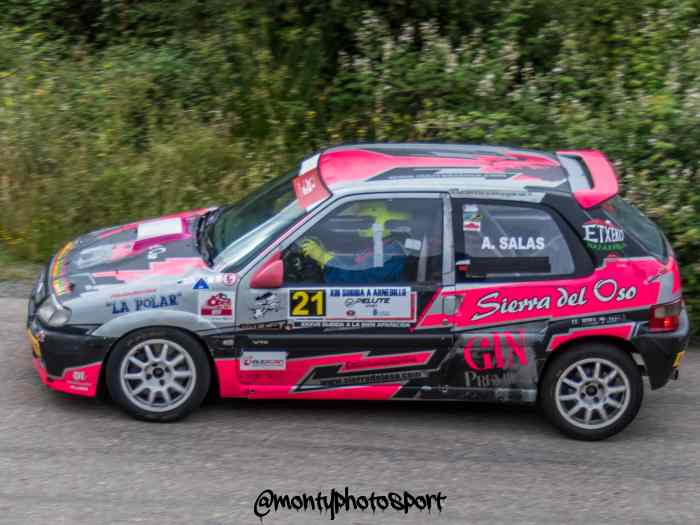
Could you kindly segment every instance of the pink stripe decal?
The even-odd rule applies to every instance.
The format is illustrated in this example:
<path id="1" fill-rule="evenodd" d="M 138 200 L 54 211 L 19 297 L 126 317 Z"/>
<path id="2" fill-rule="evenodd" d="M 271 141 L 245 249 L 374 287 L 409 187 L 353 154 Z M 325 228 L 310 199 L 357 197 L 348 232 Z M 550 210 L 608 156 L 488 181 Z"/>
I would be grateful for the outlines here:
<path id="1" fill-rule="evenodd" d="M 320 172 L 326 184 L 330 187 L 336 184 L 365 180 L 396 167 L 475 167 L 484 173 L 499 173 L 507 170 L 528 168 L 536 168 L 559 167 L 558 163 L 544 156 L 529 155 L 511 152 L 505 157 L 494 155 L 481 155 L 470 158 L 443 158 L 415 156 L 393 156 L 366 150 L 351 150 L 330 152 L 321 155 L 319 163 Z"/>
<path id="2" fill-rule="evenodd" d="M 656 304 L 660 289 L 660 283 L 656 281 L 643 286 L 639 286 L 647 277 L 655 275 L 661 266 L 654 258 L 634 259 L 609 258 L 605 260 L 604 265 L 588 277 L 561 280 L 506 283 L 443 291 L 442 296 L 461 295 L 463 299 L 454 317 L 455 326 L 466 328 L 497 325 L 539 319 L 552 319 L 574 317 L 647 308 Z M 444 314 L 429 314 L 422 319 L 417 328 L 440 327 Z"/>
<path id="3" fill-rule="evenodd" d="M 190 258 L 184 257 L 182 258 L 173 258 L 162 261 L 157 261 L 150 264 L 149 269 L 139 270 L 118 270 L 99 272 L 95 272 L 93 275 L 98 278 L 103 277 L 112 277 L 123 282 L 132 282 L 147 277 L 159 275 L 181 275 L 187 270 L 193 268 L 203 268 L 207 266 L 202 259 L 195 257 Z"/>
<path id="4" fill-rule="evenodd" d="M 548 352 L 555 350 L 564 344 L 577 339 L 587 337 L 613 337 L 626 340 L 631 338 L 634 328 L 634 323 L 627 323 L 625 324 L 591 328 L 576 328 L 565 334 L 560 334 L 554 335 L 551 339 L 547 349 Z"/>
<path id="5" fill-rule="evenodd" d="M 364 370 L 375 370 L 385 368 L 396 368 L 420 365 L 427 363 L 435 351 L 422 351 L 413 353 L 368 357 L 363 354 L 356 356 L 357 355 L 348 356 L 339 370 L 339 372 L 350 372 Z"/>
<path id="6" fill-rule="evenodd" d="M 426 364 L 434 352 L 422 351 L 408 354 L 368 357 L 365 351 L 339 355 L 294 359 L 286 360 L 286 370 L 274 371 L 240 371 L 239 359 L 224 359 L 216 360 L 216 365 L 221 397 L 273 398 L 330 399 L 390 399 L 403 386 L 397 382 L 368 385 L 353 385 L 304 391 L 294 391 L 294 387 L 300 384 L 317 367 L 338 365 L 340 372 L 354 372 L 364 370 L 397 368 L 415 366 Z"/>
<path id="7" fill-rule="evenodd" d="M 401 388 L 401 384 L 381 384 L 383 385 L 361 386 L 354 386 L 338 388 L 333 390 L 324 390 L 292 393 L 278 387 L 270 386 L 256 386 L 251 388 L 251 393 L 249 397 L 252 399 L 278 399 L 283 398 L 306 399 L 329 400 L 387 400 L 392 398 Z"/>

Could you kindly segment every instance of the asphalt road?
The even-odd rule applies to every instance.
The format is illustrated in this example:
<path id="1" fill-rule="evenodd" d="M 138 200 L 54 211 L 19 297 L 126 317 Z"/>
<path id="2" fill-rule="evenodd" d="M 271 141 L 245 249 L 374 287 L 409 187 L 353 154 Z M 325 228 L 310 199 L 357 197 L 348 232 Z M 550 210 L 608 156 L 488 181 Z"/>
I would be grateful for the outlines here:
<path id="1" fill-rule="evenodd" d="M 581 443 L 562 437 L 531 409 L 449 404 L 228 401 L 208 404 L 187 420 L 173 424 L 147 424 L 130 419 L 110 403 L 76 398 L 47 390 L 35 376 L 24 334 L 25 300 L 0 298 L 0 352 L 4 365 L 0 370 L 0 523 L 100 524 L 104 523 L 231 524 L 261 523 L 252 510 L 257 495 L 265 489 L 292 495 L 349 487 L 356 496 L 409 490 L 413 494 L 441 492 L 446 496 L 442 512 L 353 512 L 337 516 L 334 524 L 405 523 L 553 523 L 698 523 L 700 519 L 700 385 L 700 351 L 690 352 L 681 370 L 681 380 L 648 395 L 637 419 L 625 432 L 603 443 Z M 331 523 L 330 515 L 286 510 L 270 513 L 262 523 Z"/>

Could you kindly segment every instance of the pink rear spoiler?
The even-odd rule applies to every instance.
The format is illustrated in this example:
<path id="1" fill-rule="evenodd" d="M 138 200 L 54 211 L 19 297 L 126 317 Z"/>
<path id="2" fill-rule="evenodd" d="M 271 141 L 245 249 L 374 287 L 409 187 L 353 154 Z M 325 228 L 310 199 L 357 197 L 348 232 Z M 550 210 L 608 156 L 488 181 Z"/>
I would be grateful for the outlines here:
<path id="1" fill-rule="evenodd" d="M 597 205 L 618 194 L 619 189 L 617 177 L 611 163 L 603 153 L 597 150 L 567 150 L 556 152 L 560 155 L 579 158 L 584 164 L 590 173 L 592 180 L 592 188 L 574 191 L 574 196 L 576 200 L 583 208 L 587 209 Z"/>

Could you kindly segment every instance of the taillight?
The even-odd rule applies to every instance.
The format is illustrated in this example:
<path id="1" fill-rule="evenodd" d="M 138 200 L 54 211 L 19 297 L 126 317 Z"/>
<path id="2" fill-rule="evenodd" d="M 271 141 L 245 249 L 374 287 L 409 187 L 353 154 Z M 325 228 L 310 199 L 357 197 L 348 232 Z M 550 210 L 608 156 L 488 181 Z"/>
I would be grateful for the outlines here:
<path id="1" fill-rule="evenodd" d="M 670 303 L 653 306 L 650 311 L 649 328 L 650 331 L 663 332 L 675 331 L 679 326 L 680 317 L 683 306 L 682 298 L 678 300 Z"/>

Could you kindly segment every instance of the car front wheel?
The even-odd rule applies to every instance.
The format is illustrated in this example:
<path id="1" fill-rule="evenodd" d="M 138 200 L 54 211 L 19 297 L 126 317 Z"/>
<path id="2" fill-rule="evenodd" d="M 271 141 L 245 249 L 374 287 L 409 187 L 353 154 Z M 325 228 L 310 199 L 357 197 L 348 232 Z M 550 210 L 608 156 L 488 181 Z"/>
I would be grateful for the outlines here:
<path id="1" fill-rule="evenodd" d="M 643 396 L 643 384 L 640 371 L 629 354 L 614 346 L 600 343 L 591 343 L 563 351 L 548 368 L 540 385 L 540 401 L 545 414 L 552 423 L 568 436 L 584 440 L 598 440 L 607 438 L 623 430 L 636 416 L 640 408 Z"/>
<path id="2" fill-rule="evenodd" d="M 201 404 L 208 391 L 211 377 L 211 370 L 203 348 L 194 337 L 174 329 L 161 328 L 143 330 L 129 335 L 117 343 L 107 363 L 107 383 L 112 398 L 129 413 L 136 418 L 153 421 L 174 421 L 187 415 Z"/>

